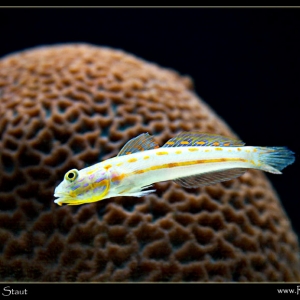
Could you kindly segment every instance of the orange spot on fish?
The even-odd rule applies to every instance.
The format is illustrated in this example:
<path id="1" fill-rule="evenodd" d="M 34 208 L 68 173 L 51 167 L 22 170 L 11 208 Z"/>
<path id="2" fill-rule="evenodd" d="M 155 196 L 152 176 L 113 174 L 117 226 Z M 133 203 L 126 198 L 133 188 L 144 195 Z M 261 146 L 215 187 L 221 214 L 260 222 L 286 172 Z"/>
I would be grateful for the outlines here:
<path id="1" fill-rule="evenodd" d="M 154 148 L 155 149 L 160 148 L 157 144 Z"/>
<path id="2" fill-rule="evenodd" d="M 93 183 L 92 186 L 93 184 L 93 188 L 99 187 L 107 184 L 107 179 L 105 179 L 97 183 Z"/>
<path id="3" fill-rule="evenodd" d="M 215 146 L 219 146 L 221 144 L 219 142 L 215 142 L 211 145 Z"/>
<path id="4" fill-rule="evenodd" d="M 115 182 L 113 181 L 119 181 L 125 178 L 125 174 L 120 174 L 120 175 L 113 177 L 112 177 L 111 181 Z"/>
<path id="5" fill-rule="evenodd" d="M 216 147 L 215 150 L 218 151 L 222 151 L 223 149 L 219 147 Z"/>
<path id="6" fill-rule="evenodd" d="M 205 152 L 210 152 L 210 150 L 206 149 Z"/>
<path id="7" fill-rule="evenodd" d="M 196 144 L 203 145 L 207 143 L 204 141 L 198 141 L 200 142 L 196 142 Z"/>
<path id="8" fill-rule="evenodd" d="M 169 141 L 165 144 L 169 145 L 173 145 L 174 143 L 175 142 Z"/>
<path id="9" fill-rule="evenodd" d="M 238 151 L 241 151 L 241 148 L 237 148 Z"/>
<path id="10" fill-rule="evenodd" d="M 137 170 L 132 173 L 136 174 L 141 174 L 145 172 L 144 170 Z"/>
<path id="11" fill-rule="evenodd" d="M 226 146 L 229 146 L 230 144 L 231 143 L 227 142 L 222 145 Z"/>
<path id="12" fill-rule="evenodd" d="M 108 170 L 113 166 L 111 165 L 106 165 L 105 167 L 104 165 L 104 169 Z"/>
<path id="13" fill-rule="evenodd" d="M 183 141 L 179 143 L 183 145 L 188 145 L 190 143 L 187 141 Z"/>
<path id="14" fill-rule="evenodd" d="M 145 156 L 143 157 L 145 160 L 150 158 L 150 156 Z"/>
<path id="15" fill-rule="evenodd" d="M 198 149 L 196 148 L 188 148 L 188 151 L 193 152 L 198 151 Z"/>
<path id="16" fill-rule="evenodd" d="M 132 158 L 128 160 L 129 163 L 136 162 L 138 160 L 136 158 Z"/>
<path id="17" fill-rule="evenodd" d="M 121 163 L 116 164 L 116 166 L 120 166 L 123 165 L 123 162 L 119 162 Z"/>
<path id="18" fill-rule="evenodd" d="M 153 166 L 152 166 L 148 169 L 151 170 L 155 170 L 159 169 L 159 167 Z"/>
<path id="19" fill-rule="evenodd" d="M 174 152 L 176 153 L 174 154 L 181 154 L 183 152 L 179 150 L 178 150 Z"/>
<path id="20" fill-rule="evenodd" d="M 200 164 L 203 163 L 212 163 L 219 162 L 234 161 L 245 161 L 244 159 L 236 158 L 220 158 L 216 159 L 212 159 L 202 160 L 198 160 L 195 162 Z"/>
<path id="21" fill-rule="evenodd" d="M 127 152 L 124 154 L 128 155 L 133 153 L 132 152 Z"/>
<path id="22" fill-rule="evenodd" d="M 172 168 L 180 165 L 177 163 L 170 163 L 166 165 L 170 168 Z"/>
<path id="23" fill-rule="evenodd" d="M 156 155 L 168 155 L 169 153 L 165 151 L 159 151 L 161 152 L 156 152 Z"/>
<path id="24" fill-rule="evenodd" d="M 93 169 L 92 170 L 85 172 L 89 175 L 93 174 L 93 173 L 97 170 Z"/>
<path id="25" fill-rule="evenodd" d="M 257 149 L 255 148 L 254 147 L 253 152 L 257 152 Z"/>

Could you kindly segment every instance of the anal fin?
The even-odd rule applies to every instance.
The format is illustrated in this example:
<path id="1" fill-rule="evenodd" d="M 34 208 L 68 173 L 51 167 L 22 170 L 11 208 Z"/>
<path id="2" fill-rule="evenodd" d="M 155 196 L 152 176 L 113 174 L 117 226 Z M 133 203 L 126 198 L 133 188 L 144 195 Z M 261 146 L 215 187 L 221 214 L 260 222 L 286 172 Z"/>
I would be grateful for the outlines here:
<path id="1" fill-rule="evenodd" d="M 244 168 L 233 168 L 235 169 L 224 170 L 206 173 L 199 175 L 195 175 L 179 178 L 173 181 L 180 185 L 186 188 L 198 188 L 196 187 L 211 185 L 216 183 L 233 179 L 242 175 L 248 170 Z"/>

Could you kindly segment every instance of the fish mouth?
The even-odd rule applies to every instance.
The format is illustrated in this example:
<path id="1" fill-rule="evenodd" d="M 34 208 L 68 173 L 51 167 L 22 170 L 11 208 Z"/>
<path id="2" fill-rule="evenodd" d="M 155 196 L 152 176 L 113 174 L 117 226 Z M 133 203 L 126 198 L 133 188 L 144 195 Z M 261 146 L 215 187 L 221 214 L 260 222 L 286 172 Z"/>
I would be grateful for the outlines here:
<path id="1" fill-rule="evenodd" d="M 57 199 L 54 200 L 54 203 L 59 204 L 57 205 L 62 206 L 62 204 L 65 204 L 74 203 L 74 199 L 76 202 L 76 199 L 72 198 L 68 195 L 63 193 L 55 193 L 54 195 Z"/>
<path id="2" fill-rule="evenodd" d="M 70 197 L 68 194 L 60 193 L 56 193 L 55 192 L 54 197 L 58 197 L 58 198 L 54 200 L 54 203 L 59 204 L 57 205 L 62 206 L 62 204 L 73 205 L 80 205 L 86 203 L 85 201 L 80 200 L 77 198 Z"/>

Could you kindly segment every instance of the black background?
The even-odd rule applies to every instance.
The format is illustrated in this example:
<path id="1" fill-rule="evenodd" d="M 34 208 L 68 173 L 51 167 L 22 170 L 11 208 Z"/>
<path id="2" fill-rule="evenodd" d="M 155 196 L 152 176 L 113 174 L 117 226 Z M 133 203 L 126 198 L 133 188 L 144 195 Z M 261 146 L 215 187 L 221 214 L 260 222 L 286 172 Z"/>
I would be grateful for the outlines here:
<path id="1" fill-rule="evenodd" d="M 296 232 L 300 235 L 299 170 L 300 147 L 299 142 L 299 120 L 300 26 L 300 8 L 294 8 L 76 8 L 0 8 L 0 56 L 35 46 L 74 42 L 83 42 L 120 49 L 161 66 L 174 69 L 184 75 L 190 75 L 194 81 L 196 93 L 209 104 L 214 111 L 225 120 L 230 127 L 249 145 L 287 146 L 296 153 L 296 162 L 283 171 L 283 175 L 268 175 L 279 196 Z"/>

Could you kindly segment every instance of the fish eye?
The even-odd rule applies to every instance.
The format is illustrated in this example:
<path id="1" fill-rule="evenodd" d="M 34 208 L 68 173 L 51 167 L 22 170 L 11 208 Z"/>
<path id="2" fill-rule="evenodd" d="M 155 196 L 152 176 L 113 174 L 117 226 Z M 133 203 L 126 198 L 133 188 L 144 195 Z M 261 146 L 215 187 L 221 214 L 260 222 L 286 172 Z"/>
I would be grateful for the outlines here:
<path id="1" fill-rule="evenodd" d="M 79 174 L 78 171 L 79 170 L 73 169 L 69 171 L 65 174 L 65 179 L 70 182 L 71 182 L 75 181 L 78 177 Z"/>

